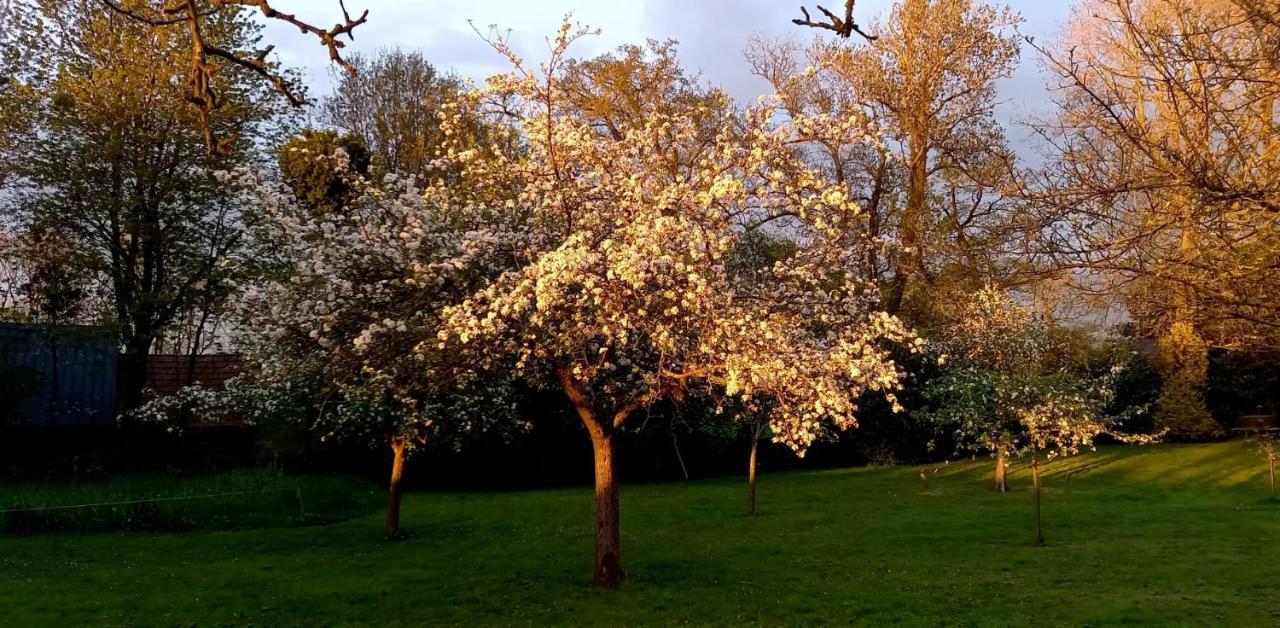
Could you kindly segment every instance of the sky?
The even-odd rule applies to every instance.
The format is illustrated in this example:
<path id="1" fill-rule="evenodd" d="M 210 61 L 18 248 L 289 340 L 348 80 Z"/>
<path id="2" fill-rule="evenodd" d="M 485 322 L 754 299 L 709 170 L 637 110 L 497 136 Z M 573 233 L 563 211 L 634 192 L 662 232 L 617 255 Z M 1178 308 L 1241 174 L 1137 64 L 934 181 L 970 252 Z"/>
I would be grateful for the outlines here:
<path id="1" fill-rule="evenodd" d="M 384 46 L 421 50 L 434 65 L 480 81 L 488 75 L 508 69 L 503 59 L 487 45 L 471 25 L 486 33 L 491 25 L 511 31 L 510 41 L 523 58 L 531 62 L 546 58 L 546 36 L 554 33 L 567 13 L 574 20 L 603 30 L 574 47 L 575 56 L 594 56 L 628 43 L 643 43 L 647 38 L 679 40 L 679 57 L 688 69 L 700 71 L 705 81 L 726 91 L 740 102 L 752 102 L 769 88 L 762 80 L 751 75 L 742 55 L 747 41 L 754 34 L 800 38 L 835 36 L 833 32 L 797 27 L 789 21 L 799 15 L 799 4 L 803 1 L 816 16 L 812 0 L 345 0 L 352 14 L 368 9 L 368 22 L 356 29 L 354 41 L 346 43 L 349 51 L 372 52 Z M 1016 144 L 1024 138 L 1016 122 L 1045 109 L 1047 95 L 1036 53 L 1024 46 L 1022 64 L 1012 78 L 1002 81 L 997 112 Z M 331 87 L 329 56 L 314 37 L 302 36 L 297 30 L 274 22 L 265 33 L 285 65 L 304 69 L 313 95 L 322 97 Z M 1008 5 L 1026 19 L 1019 32 L 1043 40 L 1052 38 L 1066 22 L 1071 0 L 1007 0 Z M 340 16 L 337 0 L 274 0 L 273 6 L 314 24 L 332 25 Z M 892 0 L 858 0 L 854 19 L 863 26 L 873 23 L 887 12 Z M 843 6 L 841 0 L 824 0 L 829 9 Z"/>

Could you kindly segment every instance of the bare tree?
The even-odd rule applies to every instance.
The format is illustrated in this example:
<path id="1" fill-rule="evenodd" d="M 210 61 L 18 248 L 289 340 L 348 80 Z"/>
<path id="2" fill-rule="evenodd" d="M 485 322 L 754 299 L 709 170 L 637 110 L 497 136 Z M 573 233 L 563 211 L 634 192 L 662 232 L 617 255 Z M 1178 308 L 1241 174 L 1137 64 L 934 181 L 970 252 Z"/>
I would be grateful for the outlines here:
<path id="1" fill-rule="evenodd" d="M 1046 165 L 1031 192 L 1046 225 L 1037 250 L 1058 265 L 1094 274 L 1097 291 L 1123 301 L 1142 331 L 1160 336 L 1176 324 L 1191 325 L 1208 344 L 1230 348 L 1253 349 L 1280 347 L 1280 304 L 1274 297 L 1280 290 L 1280 233 L 1275 218 L 1280 212 L 1280 117 L 1275 113 L 1280 91 L 1280 7 L 1255 0 L 1093 0 L 1078 10 L 1060 47 L 1037 46 L 1056 77 L 1057 116 L 1034 125 L 1046 145 Z"/>
<path id="2" fill-rule="evenodd" d="M 836 181 L 855 186 L 869 217 L 873 237 L 889 244 L 883 254 L 874 252 L 868 267 L 883 282 L 885 310 L 897 313 L 912 290 L 932 286 L 942 276 L 977 278 L 1009 274 L 1009 257 L 1001 255 L 1010 244 L 1012 207 L 1004 190 L 1014 169 L 1014 158 L 994 117 L 997 80 L 1010 76 L 1020 57 L 1019 41 L 1013 31 L 1022 19 L 1012 11 L 963 0 L 904 0 L 895 5 L 887 19 L 875 28 L 879 38 L 849 45 L 818 42 L 804 49 L 792 43 L 756 44 L 747 52 L 755 72 L 771 82 L 791 113 L 813 112 L 834 120 L 863 115 L 874 121 L 885 141 L 881 150 L 858 147 L 859 142 L 820 133 L 814 137 L 817 156 L 827 163 Z"/>

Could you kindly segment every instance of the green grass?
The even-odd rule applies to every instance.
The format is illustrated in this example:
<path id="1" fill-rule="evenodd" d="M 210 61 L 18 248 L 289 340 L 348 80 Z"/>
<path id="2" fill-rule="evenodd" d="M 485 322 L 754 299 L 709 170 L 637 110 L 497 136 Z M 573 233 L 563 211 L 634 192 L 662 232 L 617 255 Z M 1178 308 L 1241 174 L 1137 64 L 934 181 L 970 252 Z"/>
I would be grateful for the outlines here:
<path id="1" fill-rule="evenodd" d="M 179 475 L 123 476 L 107 480 L 75 482 L 0 482 L 0 512 L 0 532 L 0 536 L 23 536 L 58 531 L 83 532 L 117 530 L 187 531 L 191 530 L 290 526 L 328 523 L 370 513 L 380 508 L 385 499 L 375 485 L 350 478 L 323 476 L 290 477 L 264 470 L 241 470 L 185 477 Z"/>
<path id="2" fill-rule="evenodd" d="M 1007 496 L 988 491 L 990 464 L 986 459 L 944 466 L 923 482 L 916 467 L 762 475 L 759 517 L 744 518 L 744 481 L 732 480 L 623 487 L 624 561 L 630 577 L 620 592 L 591 590 L 592 526 L 590 492 L 582 489 L 476 494 L 410 494 L 403 515 L 411 538 L 394 543 L 383 540 L 379 513 L 325 526 L 185 532 L 56 533 L 0 540 L 0 621 L 6 625 L 136 625 L 706 624 L 1019 625 L 1273 625 L 1280 620 L 1280 505 L 1265 501 L 1264 466 L 1243 443 L 1224 444 L 1110 449 L 1047 465 L 1045 497 L 1047 547 L 1032 548 L 1032 502 L 1025 468 L 1016 468 Z"/>

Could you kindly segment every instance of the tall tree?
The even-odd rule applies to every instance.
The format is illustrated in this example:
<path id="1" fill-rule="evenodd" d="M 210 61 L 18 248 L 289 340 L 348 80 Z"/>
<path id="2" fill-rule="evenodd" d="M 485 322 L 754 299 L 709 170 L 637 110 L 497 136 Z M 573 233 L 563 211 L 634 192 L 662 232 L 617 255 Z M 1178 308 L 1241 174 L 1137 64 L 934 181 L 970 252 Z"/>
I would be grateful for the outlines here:
<path id="1" fill-rule="evenodd" d="M 1275 115 L 1280 92 L 1280 7 L 1250 0 L 1092 0 L 1077 9 L 1061 46 L 1041 49 L 1055 77 L 1058 115 L 1035 125 L 1045 142 L 1046 164 L 1034 199 L 1046 209 L 1043 253 L 1068 266 L 1094 272 L 1100 288 L 1122 298 L 1144 330 L 1159 335 L 1181 321 L 1212 346 L 1261 350 L 1280 346 L 1280 306 L 1275 302 L 1280 236 L 1274 217 L 1280 210 L 1280 116 Z"/>
<path id="2" fill-rule="evenodd" d="M 886 20 L 868 28 L 875 37 L 846 44 L 815 44 L 804 51 L 791 44 L 756 44 L 749 56 L 757 73 L 771 81 L 791 111 L 835 117 L 870 116 L 886 139 L 885 151 L 856 147 L 857 143 L 824 141 L 817 152 L 840 182 L 857 186 L 872 219 L 873 237 L 891 240 L 883 270 L 885 310 L 897 314 L 913 287 L 931 284 L 940 273 L 995 276 L 993 265 L 1006 240 L 1010 208 L 1001 192 L 1013 161 L 1000 126 L 995 120 L 996 82 L 1011 75 L 1021 52 L 1014 30 L 1022 18 L 1009 10 L 967 0 L 904 0 L 896 2 Z M 848 18 L 827 15 L 837 27 L 851 24 L 852 1 Z M 852 31 L 823 26 L 846 36 Z"/>
<path id="3" fill-rule="evenodd" d="M 1220 432 L 1204 405 L 1205 367 L 1210 346 L 1263 351 L 1280 347 L 1280 308 L 1273 297 L 1280 288 L 1280 227 L 1274 219 L 1280 209 L 1280 118 L 1275 111 L 1280 98 L 1280 8 L 1251 0 L 1093 0 L 1079 6 L 1059 47 L 1040 49 L 1055 77 L 1057 116 L 1036 124 L 1046 150 L 1045 167 L 1028 194 L 1044 212 L 1038 251 L 1057 264 L 1087 276 L 1090 288 L 1123 305 L 1143 334 L 1160 338 L 1159 364 L 1166 383 L 1155 419 L 1177 437 L 1200 437 Z"/>
<path id="4" fill-rule="evenodd" d="M 301 387 L 315 392 L 310 398 L 293 402 L 310 410 L 302 414 L 322 436 L 366 440 L 389 446 L 392 456 L 387 515 L 387 536 L 399 536 L 401 487 L 407 453 L 429 440 L 458 442 L 468 433 L 515 424 L 506 378 L 433 377 L 447 370 L 452 354 L 434 351 L 440 331 L 440 313 L 446 306 L 457 303 L 505 266 L 510 252 L 493 244 L 514 211 L 472 209 L 453 212 L 447 186 L 419 188 L 412 177 L 387 176 L 379 186 L 370 185 L 345 163 L 336 167 L 352 184 L 337 211 L 317 211 L 317 206 L 298 202 L 298 195 L 273 185 L 259 186 L 261 209 L 252 220 L 255 248 L 246 262 L 267 265 L 240 304 L 245 323 L 239 340 L 255 366 L 257 387 L 282 391 Z"/>
<path id="5" fill-rule="evenodd" d="M 324 124 L 360 138 L 371 153 L 375 172 L 425 177 L 432 171 L 433 163 L 441 157 L 445 140 L 439 121 L 440 108 L 453 99 L 463 86 L 457 78 L 440 72 L 418 51 L 407 51 L 393 48 L 381 50 L 371 55 L 352 55 L 348 62 L 355 71 L 338 73 L 334 92 L 322 102 L 320 109 L 321 119 Z"/>
<path id="6" fill-rule="evenodd" d="M 47 76 L 49 43 L 42 35 L 42 27 L 35 5 L 27 0 L 0 0 L 0 24 L 6 25 L 0 32 L 0 185 L 4 184 L 16 160 L 12 151 L 21 144 L 21 139 L 29 133 L 38 91 Z"/>
<path id="7" fill-rule="evenodd" d="M 227 252 L 239 244 L 239 209 L 228 189 L 234 183 L 217 177 L 214 169 L 235 163 L 213 163 L 206 151 L 196 112 L 187 106 L 183 82 L 190 61 L 182 34 L 164 30 L 155 31 L 89 0 L 63 0 L 42 4 L 42 23 L 59 45 L 54 55 L 57 68 L 35 113 L 35 131 L 16 150 L 15 176 L 3 201 L 5 214 L 15 221 L 57 230 L 87 258 L 83 273 L 107 286 L 123 352 L 118 372 L 118 404 L 126 410 L 140 403 L 148 354 L 161 331 L 214 284 Z M 224 97 L 221 116 L 210 123 L 220 136 L 260 136 L 280 114 L 265 85 L 230 72 L 213 78 Z M 203 26 L 226 41 L 251 45 L 260 29 L 241 11 L 222 11 Z"/>

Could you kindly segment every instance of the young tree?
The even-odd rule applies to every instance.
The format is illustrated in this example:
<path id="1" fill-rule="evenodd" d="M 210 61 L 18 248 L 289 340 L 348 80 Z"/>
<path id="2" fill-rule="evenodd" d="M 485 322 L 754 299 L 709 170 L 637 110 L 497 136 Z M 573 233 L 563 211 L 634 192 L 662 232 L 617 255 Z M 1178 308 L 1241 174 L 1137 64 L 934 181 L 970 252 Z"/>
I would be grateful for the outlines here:
<path id="1" fill-rule="evenodd" d="M 518 175 L 521 187 L 515 204 L 530 213 L 515 266 L 461 304 L 446 309 L 439 350 L 469 354 L 476 367 L 489 371 L 508 369 L 531 382 L 561 388 L 591 437 L 595 457 L 596 533 L 595 585 L 612 589 L 622 582 L 616 442 L 632 417 L 662 398 L 680 398 L 693 388 L 743 401 L 752 410 L 770 402 L 773 439 L 802 452 L 829 423 L 840 429 L 855 426 L 859 397 L 865 392 L 881 393 L 892 402 L 902 374 L 885 345 L 912 338 L 897 320 L 879 311 L 868 285 L 856 278 L 857 257 L 849 252 L 859 209 L 845 191 L 831 185 L 790 150 L 796 137 L 816 129 L 804 118 L 775 129 L 772 106 L 725 118 L 719 131 L 705 142 L 698 109 L 658 111 L 616 138 L 568 108 L 562 87 L 568 44 L 589 31 L 565 25 L 555 39 L 551 59 L 539 70 L 528 69 L 500 38 L 492 42 L 513 60 L 515 72 L 491 78 L 487 92 L 517 119 L 528 151 L 519 161 L 501 159 L 467 167 L 467 175 L 481 181 Z M 798 242 L 796 253 L 768 270 L 765 282 L 737 284 L 726 270 L 726 259 L 744 224 L 772 225 Z"/>
<path id="2" fill-rule="evenodd" d="M 1151 443 L 1157 436 L 1120 433 L 1116 427 L 1142 408 L 1112 409 L 1113 379 L 1121 370 L 1117 365 L 1099 376 L 1072 365 L 1054 363 L 1053 354 L 1061 350 L 1055 346 L 1049 330 L 1000 290 L 988 288 L 980 292 L 944 331 L 939 346 L 955 355 L 952 369 L 927 385 L 925 395 L 931 404 L 921 415 L 950 431 L 960 446 L 991 452 L 996 458 L 996 490 L 1007 491 L 1007 459 L 1024 456 L 1030 457 L 1035 505 L 1035 545 L 1044 545 L 1041 521 L 1040 457 L 1053 458 L 1077 454 L 1082 447 L 1092 447 L 1095 438 L 1104 434 L 1124 442 Z"/>
<path id="3" fill-rule="evenodd" d="M 148 355 L 156 339 L 169 324 L 197 302 L 225 269 L 220 263 L 240 242 L 239 207 L 231 191 L 217 180 L 181 82 L 190 61 L 180 32 L 155 31 L 103 8 L 94 0 L 60 0 L 42 4 L 44 28 L 61 43 L 53 57 L 56 68 L 34 113 L 36 130 L 15 149 L 14 175 L 1 201 L 5 215 L 14 222 L 57 230 L 84 258 L 83 277 L 107 287 L 123 353 L 118 370 L 117 400 L 125 411 L 140 404 Z M 281 111 L 270 103 L 265 85 L 232 74 L 216 76 L 217 89 L 226 94 L 214 130 L 223 135 L 262 135 Z M 254 42 L 259 29 L 240 11 L 223 11 L 205 21 L 205 30 L 228 42 Z"/>
<path id="4" fill-rule="evenodd" d="M 1030 398 L 1026 387 L 1035 381 L 1027 376 L 1043 374 L 1050 341 L 1048 330 L 1025 309 L 1013 302 L 1005 291 L 988 286 L 966 301 L 937 334 L 936 350 L 942 353 L 939 361 L 950 365 L 942 375 L 928 383 L 924 392 L 928 405 L 920 413 L 925 419 L 949 430 L 960 448 L 989 452 L 995 459 L 995 490 L 1007 492 L 1007 462 L 1024 448 L 1020 410 Z"/>
<path id="5" fill-rule="evenodd" d="M 389 175 L 375 185 L 355 172 L 345 151 L 339 147 L 330 155 L 312 155 L 346 178 L 344 202 L 325 211 L 299 201 L 295 191 L 258 183 L 260 210 L 251 217 L 255 247 L 243 263 L 259 265 L 259 280 L 250 285 L 241 306 L 246 319 L 242 341 L 255 367 L 257 387 L 282 390 L 299 385 L 314 392 L 308 417 L 323 436 L 383 442 L 392 452 L 387 518 L 387 536 L 396 537 L 400 531 L 401 484 L 407 453 L 428 440 L 445 441 L 492 426 L 516 424 L 509 387 L 500 378 L 460 378 L 449 353 L 435 350 L 442 308 L 459 301 L 506 264 L 511 251 L 499 245 L 514 241 L 502 230 L 515 213 L 502 208 L 457 209 L 450 186 L 419 188 L 414 178 Z"/>
<path id="6" fill-rule="evenodd" d="M 1093 384 L 1063 374 L 1051 377 L 1033 379 L 1018 387 L 1025 398 L 1018 406 L 1017 413 L 1020 424 L 1025 431 L 1025 453 L 1030 456 L 1035 508 L 1035 535 L 1033 545 L 1045 546 L 1042 528 L 1041 491 L 1039 468 L 1042 453 L 1050 461 L 1057 457 L 1075 455 L 1084 447 L 1093 448 L 1094 439 L 1104 434 L 1123 441 L 1141 443 L 1151 442 L 1156 437 L 1127 435 L 1113 431 L 1111 426 L 1116 420 L 1102 414 L 1109 391 L 1097 389 Z"/>
<path id="7" fill-rule="evenodd" d="M 750 286 L 769 281 L 769 274 L 775 265 L 785 262 L 797 253 L 797 244 L 789 239 L 758 230 L 752 230 L 739 234 L 728 257 L 728 273 L 738 285 Z M 748 478 L 748 499 L 747 514 L 754 516 L 756 509 L 756 493 L 759 443 L 770 434 L 769 408 L 750 408 L 734 407 L 734 411 L 745 428 L 750 442 L 747 472 Z"/>
<path id="8" fill-rule="evenodd" d="M 1271 501 L 1277 501 L 1276 478 L 1276 467 L 1277 459 L 1280 459 L 1280 431 L 1275 428 L 1263 428 L 1253 437 L 1258 452 L 1268 467 L 1268 479 Z"/>

